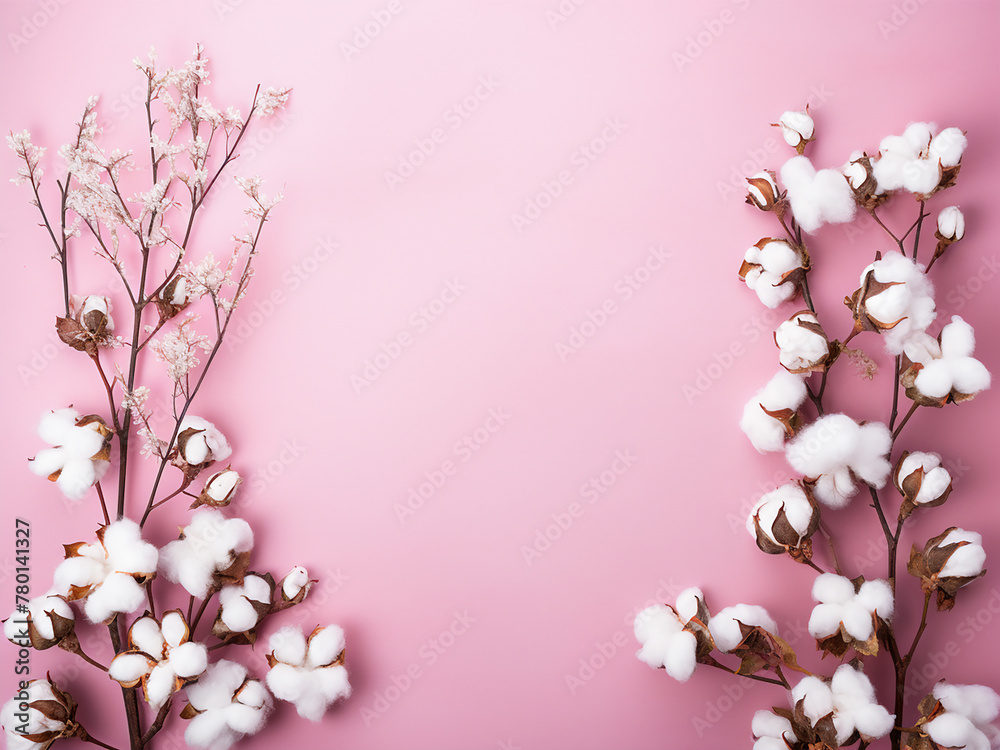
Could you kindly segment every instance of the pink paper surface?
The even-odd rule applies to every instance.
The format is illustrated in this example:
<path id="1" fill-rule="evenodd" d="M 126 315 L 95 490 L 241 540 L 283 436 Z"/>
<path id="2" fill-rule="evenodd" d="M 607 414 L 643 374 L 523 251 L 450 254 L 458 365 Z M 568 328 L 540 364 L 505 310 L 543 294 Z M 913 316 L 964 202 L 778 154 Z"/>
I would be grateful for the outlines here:
<path id="1" fill-rule="evenodd" d="M 683 686 L 635 660 L 631 616 L 640 607 L 701 584 L 714 610 L 741 601 L 764 604 L 811 667 L 819 664 L 806 631 L 812 571 L 758 551 L 743 526 L 752 499 L 792 474 L 780 457 L 759 457 L 736 426 L 743 403 L 777 368 L 771 330 L 796 308 L 767 312 L 736 277 L 744 248 L 775 231 L 769 218 L 742 204 L 741 176 L 780 164 L 792 153 L 769 123 L 809 102 L 817 124 L 816 164 L 833 167 L 916 119 L 967 129 L 970 142 L 958 186 L 930 206 L 962 204 L 968 235 L 934 270 L 940 321 L 958 312 L 977 328 L 979 357 L 995 372 L 998 359 L 995 176 L 1000 168 L 995 84 L 1000 6 L 991 2 L 443 2 L 268 3 L 260 0 L 156 3 L 6 2 L 1 7 L 3 131 L 29 129 L 53 161 L 89 95 L 99 93 L 107 138 L 141 149 L 143 83 L 129 62 L 155 44 L 163 64 L 180 64 L 200 39 L 212 61 L 212 97 L 246 108 L 255 84 L 294 86 L 289 110 L 251 135 L 236 168 L 287 194 L 267 230 L 256 277 L 231 339 L 195 406 L 234 443 L 233 465 L 248 478 L 235 509 L 257 529 L 254 568 L 280 576 L 297 563 L 323 579 L 307 604 L 271 624 L 343 625 L 354 696 L 314 726 L 285 704 L 247 748 L 716 748 L 749 746 L 752 713 L 785 702 L 780 690 L 702 668 Z M 25 189 L 9 184 L 16 160 L 6 148 L 0 158 L 0 275 L 4 299 L 1 610 L 14 608 L 14 517 L 32 523 L 31 592 L 44 592 L 63 544 L 89 538 L 100 518 L 94 497 L 73 508 L 24 464 L 43 445 L 33 430 L 42 411 L 74 403 L 83 411 L 107 408 L 92 364 L 56 343 L 50 321 L 60 310 L 59 270 Z M 903 447 L 942 452 L 958 477 L 948 505 L 920 516 L 901 549 L 956 524 L 982 532 L 988 555 L 997 555 L 1000 519 L 996 511 L 996 389 L 967 405 L 916 413 Z M 992 574 L 962 593 L 955 611 L 933 617 L 913 668 L 924 689 L 939 677 L 996 685 L 999 586 Z M 812 239 L 814 296 L 831 337 L 849 333 L 851 316 L 840 302 L 886 237 L 868 220 L 854 233 L 828 226 Z M 82 723 L 108 743 L 126 742 L 117 686 L 55 649 L 31 655 L 31 676 L 51 674 L 78 694 Z M 848 510 L 827 514 L 855 574 L 884 575 L 884 543 L 873 512 L 860 495 Z M 888 419 L 892 366 L 862 384 L 844 366 L 831 376 L 829 406 L 866 419 Z M 234 184 L 196 240 L 197 253 L 220 245 L 240 225 Z M 915 628 L 920 592 L 904 573 L 899 607 L 906 639 Z M 188 515 L 180 504 L 164 508 L 152 540 L 165 543 Z M 99 293 L 113 288 L 110 268 L 96 264 L 73 283 Z M 13 693 L 16 649 L 0 643 L 0 694 Z M 901 199 L 888 220 L 905 228 L 917 209 Z M 182 747 L 183 722 L 175 721 L 158 747 Z M 259 675 L 265 671 L 262 645 L 245 659 Z M 84 645 L 107 661 L 107 643 L 93 635 Z M 875 672 L 879 694 L 888 701 L 890 674 Z M 874 334 L 857 340 L 885 362 Z M 144 380 L 158 384 L 159 367 L 150 361 Z M 424 495 L 400 518 L 411 492 Z"/>

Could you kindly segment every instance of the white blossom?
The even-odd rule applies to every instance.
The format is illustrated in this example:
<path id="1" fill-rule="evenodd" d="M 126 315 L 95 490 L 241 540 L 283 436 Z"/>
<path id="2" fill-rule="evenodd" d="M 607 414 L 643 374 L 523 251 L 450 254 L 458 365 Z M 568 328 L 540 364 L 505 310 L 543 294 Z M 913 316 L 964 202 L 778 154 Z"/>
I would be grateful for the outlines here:
<path id="1" fill-rule="evenodd" d="M 836 671 L 831 681 L 827 682 L 815 676 L 807 676 L 794 686 L 790 695 L 793 703 L 804 700 L 804 713 L 813 725 L 829 714 L 833 714 L 832 720 L 837 733 L 837 741 L 843 745 L 856 731 L 864 737 L 876 739 L 888 734 L 893 729 L 895 716 L 876 702 L 875 691 L 866 675 L 848 664 L 842 664 Z"/>
<path id="2" fill-rule="evenodd" d="M 292 703 L 303 718 L 318 722 L 329 707 L 338 699 L 350 697 L 351 691 L 347 671 L 343 664 L 345 642 L 343 630 L 335 624 L 316 628 L 307 639 L 299 627 L 285 627 L 271 635 L 269 642 L 271 652 L 268 657 L 271 668 L 266 677 L 266 684 L 276 698 Z"/>
<path id="3" fill-rule="evenodd" d="M 891 467 L 887 457 L 892 445 L 892 435 L 884 424 L 875 421 L 860 425 L 845 414 L 828 414 L 818 419 L 800 431 L 787 447 L 786 457 L 791 466 L 811 481 L 817 499 L 832 508 L 843 508 L 858 491 L 856 479 L 877 488 L 883 487 L 888 479 Z"/>
<path id="4" fill-rule="evenodd" d="M 778 239 L 767 239 L 759 242 L 746 251 L 741 275 L 749 288 L 754 290 L 763 304 L 772 309 L 795 296 L 798 290 L 797 283 L 790 278 L 793 272 L 803 267 L 803 259 L 800 253 L 786 241 Z"/>
<path id="5" fill-rule="evenodd" d="M 129 629 L 129 650 L 119 653 L 111 662 L 108 672 L 110 677 L 126 687 L 141 685 L 144 697 L 154 710 L 163 705 L 173 694 L 187 683 L 198 678 L 207 669 L 207 649 L 202 643 L 190 641 L 190 630 L 184 617 L 178 609 L 164 613 L 161 622 L 148 613 L 136 620 Z"/>
<path id="6" fill-rule="evenodd" d="M 894 598 L 890 586 L 884 580 L 873 580 L 864 582 L 856 593 L 853 581 L 847 578 L 830 572 L 817 577 L 812 588 L 812 597 L 818 603 L 811 613 L 808 625 L 809 632 L 814 638 L 823 639 L 837 634 L 842 628 L 850 636 L 859 641 L 867 641 L 874 634 L 874 618 L 876 614 L 884 620 L 890 620 L 894 610 Z"/>
<path id="7" fill-rule="evenodd" d="M 184 736 L 187 745 L 214 750 L 226 750 L 243 737 L 256 734 L 262 729 L 273 706 L 271 696 L 260 681 L 249 676 L 245 667 L 238 663 L 223 659 L 207 667 L 207 671 L 194 683 L 185 688 L 185 693 L 190 706 L 196 714 L 187 725 Z"/>
<path id="8" fill-rule="evenodd" d="M 700 605 L 705 601 L 702 592 L 696 588 L 690 588 L 681 592 L 676 601 L 676 608 L 663 604 L 651 605 L 637 614 L 634 623 L 634 633 L 641 647 L 636 653 L 637 658 L 653 668 L 664 668 L 668 675 L 680 682 L 685 682 L 691 677 L 696 665 L 697 637 L 684 627 L 696 616 Z"/>
<path id="9" fill-rule="evenodd" d="M 109 448 L 111 431 L 103 421 L 94 416 L 82 417 L 73 407 L 50 412 L 42 417 L 38 430 L 40 437 L 54 446 L 38 451 L 33 459 L 29 459 L 29 467 L 35 475 L 53 480 L 66 497 L 75 501 L 82 499 L 94 484 L 104 476 L 109 467 L 110 452 Z"/>
<path id="10" fill-rule="evenodd" d="M 81 543 L 70 546 L 67 558 L 56 569 L 54 575 L 54 588 L 71 600 L 84 599 L 84 612 L 91 622 L 105 622 L 119 613 L 132 613 L 147 601 L 143 582 L 155 575 L 158 559 L 157 548 L 142 540 L 138 523 L 125 518 L 100 528 L 96 543 Z"/>

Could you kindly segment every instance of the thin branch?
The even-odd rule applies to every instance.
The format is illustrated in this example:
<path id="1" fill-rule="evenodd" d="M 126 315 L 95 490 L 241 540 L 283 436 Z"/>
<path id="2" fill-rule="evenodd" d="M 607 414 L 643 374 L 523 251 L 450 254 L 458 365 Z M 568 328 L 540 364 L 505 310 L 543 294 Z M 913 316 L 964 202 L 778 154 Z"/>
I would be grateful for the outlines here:
<path id="1" fill-rule="evenodd" d="M 106 525 L 110 525 L 111 522 L 108 510 L 103 491 L 99 480 L 95 484 L 95 485 L 102 509 Z"/>
<path id="2" fill-rule="evenodd" d="M 901 253 L 905 254 L 905 251 L 902 240 L 895 235 L 882 221 L 878 216 L 874 208 L 869 210 L 870 214 L 877 223 L 897 244 Z"/>
<path id="3" fill-rule="evenodd" d="M 718 662 L 709 656 L 710 661 L 700 662 L 705 664 L 722 670 L 731 674 L 741 676 L 753 680 L 785 687 L 787 683 L 784 683 L 780 680 L 766 677 L 755 674 L 746 675 L 742 674 L 731 668 Z"/>
<path id="4" fill-rule="evenodd" d="M 171 708 L 172 703 L 172 699 L 168 699 L 160 709 L 153 723 L 147 732 L 143 735 L 139 741 L 139 746 L 143 747 L 150 742 L 153 738 L 162 728 Z"/>
<path id="5" fill-rule="evenodd" d="M 898 426 L 893 432 L 892 435 L 893 440 L 895 440 L 919 406 L 919 403 L 915 401 Z"/>
<path id="6" fill-rule="evenodd" d="M 888 426 L 890 430 L 893 430 L 898 413 L 898 406 L 899 384 L 901 365 L 901 355 L 896 355 L 895 360 L 893 382 L 893 391 L 892 408 Z"/>

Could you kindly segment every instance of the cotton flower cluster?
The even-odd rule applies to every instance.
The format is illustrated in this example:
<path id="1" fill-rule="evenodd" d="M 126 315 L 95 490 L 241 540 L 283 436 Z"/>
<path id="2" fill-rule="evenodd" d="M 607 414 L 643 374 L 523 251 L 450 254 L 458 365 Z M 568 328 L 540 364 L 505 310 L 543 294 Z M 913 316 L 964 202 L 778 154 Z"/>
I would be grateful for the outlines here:
<path id="1" fill-rule="evenodd" d="M 740 626 L 758 627 L 774 635 L 778 635 L 778 628 L 774 620 L 764 608 L 758 605 L 750 605 L 741 603 L 725 608 L 711 618 L 708 627 L 716 646 L 723 652 L 732 652 L 742 643 L 744 638 Z"/>
<path id="2" fill-rule="evenodd" d="M 952 491 L 952 479 L 950 473 L 941 463 L 941 457 L 935 453 L 915 452 L 903 452 L 893 470 L 892 480 L 894 485 L 904 497 L 904 502 L 900 512 L 900 518 L 906 518 L 915 507 L 935 507 L 944 503 Z"/>
<path id="3" fill-rule="evenodd" d="M 223 434 L 210 422 L 200 417 L 189 415 L 184 418 L 178 429 L 174 460 L 180 466 L 193 469 L 200 469 L 216 461 L 226 460 L 232 453 L 232 448 Z"/>
<path id="4" fill-rule="evenodd" d="M 301 717 L 318 722 L 331 704 L 340 699 L 349 697 L 351 690 L 346 669 L 343 665 L 345 649 L 344 631 L 337 625 L 316 628 L 307 639 L 299 627 L 285 627 L 273 634 L 269 641 L 271 651 L 266 657 L 271 668 L 266 677 L 266 684 L 276 698 L 293 703 Z"/>
<path id="5" fill-rule="evenodd" d="M 134 687 L 141 684 L 143 694 L 146 700 L 154 709 L 158 709 L 178 690 L 188 683 L 198 678 L 207 668 L 207 649 L 203 644 L 190 641 L 190 630 L 181 610 L 173 610 L 164 614 L 160 622 L 148 613 L 135 621 L 129 629 L 129 650 L 118 653 L 109 666 L 109 676 L 125 687 Z"/>
<path id="6" fill-rule="evenodd" d="M 780 324 L 774 334 L 775 343 L 779 350 L 779 363 L 791 373 L 800 374 L 824 371 L 833 355 L 829 341 L 815 314 L 807 310 L 796 313 L 786 321 Z"/>
<path id="7" fill-rule="evenodd" d="M 229 505 L 234 498 L 242 480 L 238 472 L 228 468 L 210 476 L 192 507 L 197 507 L 201 505 L 208 505 L 214 507 L 224 507 Z"/>
<path id="8" fill-rule="evenodd" d="M 7 750 L 47 750 L 56 740 L 81 735 L 82 729 L 75 720 L 77 705 L 70 696 L 62 692 L 50 679 L 29 681 L 22 697 L 15 696 L 0 709 L 0 722 L 3 726 Z"/>
<path id="9" fill-rule="evenodd" d="M 799 290 L 797 272 L 801 274 L 803 267 L 803 258 L 800 252 L 785 240 L 764 238 L 746 251 L 743 264 L 740 270 L 740 276 L 746 283 L 749 288 L 754 290 L 763 304 L 772 309 L 795 296 Z"/>
<path id="10" fill-rule="evenodd" d="M 898 190 L 905 190 L 925 199 L 935 192 L 945 179 L 948 172 L 959 166 L 968 141 L 963 132 L 957 128 L 948 128 L 935 135 L 936 126 L 930 123 L 914 122 L 908 125 L 902 135 L 889 135 L 880 142 L 878 159 L 873 162 L 873 171 L 880 193 Z"/>
<path id="11" fill-rule="evenodd" d="M 212 633 L 221 638 L 225 638 L 233 634 L 241 634 L 253 630 L 270 610 L 274 584 L 270 576 L 262 576 L 248 573 L 241 584 L 224 586 L 219 593 L 220 607 L 218 618 Z"/>
<path id="12" fill-rule="evenodd" d="M 803 486 L 797 483 L 788 483 L 764 495 L 753 507 L 747 521 L 747 529 L 762 551 L 771 554 L 791 553 L 809 555 L 811 550 L 806 543 L 818 527 L 820 519 L 819 511 L 810 495 Z"/>
<path id="13" fill-rule="evenodd" d="M 809 633 L 819 641 L 839 636 L 845 645 L 854 645 L 859 649 L 875 635 L 876 616 L 886 621 L 891 620 L 894 610 L 894 599 L 891 587 L 883 580 L 866 581 L 858 587 L 848 578 L 831 573 L 819 575 L 813 584 L 812 597 L 818 603 L 811 613 L 808 625 Z M 836 656 L 842 655 L 843 651 L 836 647 L 830 647 Z"/>
<path id="14" fill-rule="evenodd" d="M 866 675 L 847 663 L 839 666 L 829 682 L 814 676 L 807 676 L 794 686 L 791 692 L 791 700 L 796 704 L 801 700 L 804 715 L 815 726 L 831 713 L 838 747 L 854 743 L 859 735 L 867 740 L 876 739 L 888 734 L 894 726 L 894 715 L 877 703 L 874 689 Z"/>
<path id="15" fill-rule="evenodd" d="M 796 149 L 798 153 L 802 154 L 806 144 L 814 140 L 815 127 L 813 119 L 808 113 L 808 108 L 804 111 L 785 111 L 776 124 L 780 129 L 785 142 Z"/>
<path id="16" fill-rule="evenodd" d="M 910 340 L 905 350 L 907 358 L 912 364 L 904 373 L 901 381 L 909 397 L 922 405 L 941 406 L 948 402 L 968 401 L 991 386 L 991 376 L 984 364 L 972 356 L 975 349 L 975 336 L 972 327 L 957 315 L 942 330 L 938 341 L 925 334 Z"/>
<path id="17" fill-rule="evenodd" d="M 82 499 L 94 484 L 102 478 L 109 468 L 111 431 L 101 418 L 94 415 L 82 417 L 71 407 L 50 412 L 42 418 L 38 430 L 40 437 L 55 447 L 40 450 L 29 463 L 29 467 L 36 475 L 48 478 L 56 484 L 66 497 L 74 501 Z"/>
<path id="18" fill-rule="evenodd" d="M 781 179 L 786 189 L 788 203 L 797 223 L 807 234 L 814 234 L 823 224 L 840 224 L 853 220 L 857 206 L 851 185 L 843 173 L 836 169 L 816 169 L 807 157 L 799 155 L 791 158 L 781 167 Z"/>
<path id="19" fill-rule="evenodd" d="M 211 665 L 198 681 L 185 689 L 188 705 L 182 714 L 182 718 L 191 718 L 184 735 L 187 745 L 214 750 L 227 750 L 241 738 L 258 733 L 262 729 L 273 706 L 273 702 L 270 695 L 259 680 L 249 677 L 246 668 L 241 664 L 223 659 Z"/>
<path id="20" fill-rule="evenodd" d="M 924 332 L 936 317 L 936 311 L 932 286 L 925 273 L 924 267 L 896 251 L 892 251 L 865 268 L 861 275 L 861 286 L 851 298 L 852 311 L 860 330 L 875 330 L 882 334 L 886 349 L 890 354 L 897 355 L 902 353 L 910 339 Z"/>
<path id="21" fill-rule="evenodd" d="M 119 613 L 132 613 L 146 601 L 144 584 L 156 574 L 158 553 L 154 546 L 142 540 L 139 525 L 130 519 L 123 519 L 98 529 L 96 543 L 79 543 L 67 546 L 67 557 L 56 569 L 54 575 L 54 588 L 71 601 L 84 599 L 84 611 L 90 622 L 106 622 Z"/>
<path id="22" fill-rule="evenodd" d="M 780 451 L 784 450 L 786 439 L 792 436 L 798 423 L 797 410 L 806 399 L 807 391 L 803 378 L 784 370 L 779 370 L 763 388 L 745 405 L 740 423 L 741 428 L 756 449 L 761 453 Z"/>
<path id="23" fill-rule="evenodd" d="M 941 534 L 929 540 L 922 550 L 914 545 L 907 568 L 911 574 L 921 579 L 923 589 L 929 593 L 938 591 L 938 610 L 952 609 L 958 590 L 984 574 L 986 555 L 980 534 L 957 527 L 951 527 Z"/>
<path id="24" fill-rule="evenodd" d="M 688 681 L 696 667 L 698 642 L 697 634 L 687 627 L 699 614 L 707 612 L 701 590 L 697 588 L 689 588 L 679 594 L 674 607 L 663 604 L 652 605 L 638 613 L 633 624 L 635 636 L 641 646 L 636 655 L 638 659 L 654 668 L 664 668 L 668 675 L 680 682 Z M 702 629 L 708 622 L 702 622 Z"/>
<path id="25" fill-rule="evenodd" d="M 160 552 L 160 570 L 170 582 L 180 583 L 191 595 L 203 598 L 225 581 L 241 582 L 249 561 L 249 556 L 253 546 L 253 533 L 246 521 L 237 518 L 227 519 L 216 509 L 204 508 L 195 512 L 189 524 L 183 528 L 180 538 L 167 544 Z"/>
<path id="26" fill-rule="evenodd" d="M 988 687 L 979 685 L 960 685 L 941 682 L 934 687 L 932 694 L 943 710 L 922 726 L 922 730 L 940 748 L 964 748 L 968 750 L 990 750 L 1000 739 L 1000 732 L 993 723 L 1000 714 L 1000 695 Z"/>
<path id="27" fill-rule="evenodd" d="M 786 449 L 787 460 L 794 469 L 808 478 L 817 499 L 832 508 L 844 508 L 858 491 L 857 480 L 878 488 L 884 487 L 892 467 L 886 457 L 892 447 L 892 436 L 885 424 L 873 422 L 860 425 L 845 414 L 832 414 L 821 417 L 800 431 Z"/>
<path id="28" fill-rule="evenodd" d="M 29 600 L 26 605 L 26 612 L 15 611 L 4 622 L 4 635 L 13 643 L 23 646 L 29 645 L 33 648 L 43 650 L 55 645 L 73 632 L 75 624 L 75 614 L 67 602 L 66 597 L 53 592 L 49 592 L 41 596 Z"/>

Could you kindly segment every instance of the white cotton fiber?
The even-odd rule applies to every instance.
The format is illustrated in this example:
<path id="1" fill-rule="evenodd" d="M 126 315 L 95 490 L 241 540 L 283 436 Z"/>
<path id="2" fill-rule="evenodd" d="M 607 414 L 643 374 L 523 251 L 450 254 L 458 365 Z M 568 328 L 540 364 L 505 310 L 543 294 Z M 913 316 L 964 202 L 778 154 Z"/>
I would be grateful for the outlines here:
<path id="1" fill-rule="evenodd" d="M 890 619 L 893 613 L 893 597 L 890 588 L 886 582 L 879 580 L 865 582 L 856 594 L 853 582 L 845 577 L 829 573 L 818 576 L 812 590 L 813 599 L 819 603 L 813 610 L 807 627 L 814 638 L 821 639 L 834 635 L 840 630 L 841 624 L 850 636 L 860 641 L 867 641 L 874 631 L 873 613 L 877 612 L 884 619 Z"/>
<path id="2" fill-rule="evenodd" d="M 305 567 L 300 566 L 296 566 L 288 573 L 282 581 L 282 591 L 285 598 L 289 599 L 293 599 L 305 588 L 310 584 L 309 575 Z"/>
<path id="3" fill-rule="evenodd" d="M 52 639 L 55 635 L 54 625 L 51 614 L 70 620 L 76 620 L 72 609 L 65 599 L 50 592 L 29 601 L 27 607 L 33 626 L 41 637 L 47 639 Z M 9 622 L 14 618 L 9 618 Z"/>
<path id="4" fill-rule="evenodd" d="M 295 626 L 285 626 L 271 635 L 269 641 L 269 647 L 278 661 L 294 666 L 300 666 L 305 663 L 306 655 L 306 639 L 301 629 Z"/>
<path id="5" fill-rule="evenodd" d="M 965 231 L 965 220 L 963 214 L 958 206 L 949 206 L 940 211 L 937 218 L 937 232 L 944 237 L 955 241 L 960 240 L 964 237 Z"/>
<path id="6" fill-rule="evenodd" d="M 902 486 L 905 479 L 916 472 L 922 471 L 919 489 L 913 500 L 915 504 L 919 505 L 936 500 L 941 497 L 951 484 L 952 479 L 948 470 L 941 465 L 941 457 L 937 454 L 916 451 L 908 454 L 899 466 L 897 488 L 902 492 Z"/>
<path id="7" fill-rule="evenodd" d="M 800 700 L 804 700 L 803 710 L 807 718 L 814 724 L 834 710 L 833 695 L 828 684 L 815 676 L 806 676 L 792 688 L 791 697 L 793 704 L 797 704 Z"/>
<path id="8" fill-rule="evenodd" d="M 85 599 L 84 611 L 88 619 L 92 622 L 105 622 L 118 612 L 133 612 L 141 607 L 146 600 L 145 589 L 137 583 L 131 575 L 120 573 L 112 573 Z"/>
<path id="9" fill-rule="evenodd" d="M 313 669 L 326 666 L 332 663 L 345 649 L 345 635 L 343 629 L 336 625 L 329 625 L 313 635 L 309 640 L 306 666 Z"/>
<path id="10" fill-rule="evenodd" d="M 741 428 L 759 452 L 780 451 L 784 449 L 786 434 L 784 426 L 780 421 L 768 415 L 764 410 L 779 411 L 786 409 L 796 410 L 806 398 L 807 392 L 803 377 L 782 369 L 777 372 L 765 386 L 745 405 L 740 423 Z"/>
<path id="11" fill-rule="evenodd" d="M 825 361 L 829 354 L 829 343 L 826 337 L 800 324 L 802 322 L 818 326 L 818 319 L 811 313 L 801 312 L 779 325 L 775 332 L 775 342 L 779 349 L 779 363 L 789 371 L 805 370 Z"/>
<path id="12" fill-rule="evenodd" d="M 238 586 L 225 586 L 220 593 L 221 619 L 228 629 L 233 632 L 245 632 L 255 627 L 258 621 L 258 615 L 253 602 L 270 604 L 271 595 L 270 586 L 264 578 L 254 575 L 247 575 L 244 579 L 243 584 Z"/>
<path id="13" fill-rule="evenodd" d="M 962 685 L 940 682 L 933 688 L 933 695 L 947 711 L 961 714 L 978 726 L 984 725 L 992 722 L 1000 715 L 1000 696 L 991 688 L 981 685 Z"/>
<path id="14" fill-rule="evenodd" d="M 187 642 L 171 648 L 169 655 L 170 666 L 177 675 L 183 678 L 194 678 L 204 672 L 207 666 L 207 650 L 203 644 L 194 642 Z"/>
<path id="15" fill-rule="evenodd" d="M 752 733 L 757 740 L 754 746 L 754 750 L 788 750 L 788 746 L 782 738 L 787 738 L 793 745 L 796 740 L 791 724 L 788 720 L 769 711 L 760 710 L 754 713 L 751 726 Z"/>
<path id="16" fill-rule="evenodd" d="M 214 424 L 200 417 L 191 415 L 185 417 L 179 428 L 178 433 L 190 429 L 200 431 L 188 440 L 185 447 L 184 458 L 189 464 L 196 465 L 210 461 L 219 461 L 224 460 L 232 454 L 232 448 L 223 434 L 216 428 Z"/>
<path id="17" fill-rule="evenodd" d="M 753 266 L 745 275 L 744 280 L 749 288 L 753 289 L 762 303 L 769 308 L 773 309 L 794 296 L 797 289 L 796 285 L 783 279 L 786 274 L 802 266 L 802 258 L 794 248 L 783 240 L 774 240 L 759 248 L 755 245 L 749 248 L 744 255 L 745 262 Z"/>
<path id="18" fill-rule="evenodd" d="M 250 551 L 253 546 L 253 533 L 248 523 L 238 518 L 227 519 L 215 508 L 204 508 L 195 512 L 189 525 L 184 528 L 184 538 L 170 542 L 161 551 L 161 571 L 171 582 L 178 582 L 192 595 L 203 598 L 211 587 L 215 573 L 227 569 L 232 563 L 235 555 Z"/>
<path id="19" fill-rule="evenodd" d="M 110 465 L 105 458 L 93 460 L 104 449 L 104 437 L 96 428 L 100 423 L 81 426 L 75 425 L 80 416 L 75 409 L 68 408 L 45 414 L 39 424 L 39 435 L 55 447 L 40 450 L 29 463 L 29 468 L 38 476 L 46 477 L 59 472 L 56 484 L 66 497 L 74 501 L 82 499 L 94 484 L 103 477 Z"/>
<path id="20" fill-rule="evenodd" d="M 783 138 L 788 145 L 796 147 L 804 140 L 811 140 L 814 134 L 814 122 L 811 116 L 805 111 L 785 111 L 778 122 Z"/>
<path id="21" fill-rule="evenodd" d="M 129 639 L 133 646 L 157 659 L 161 658 L 164 654 L 165 641 L 161 632 L 159 624 L 152 616 L 147 614 L 135 621 L 129 631 Z"/>
<path id="22" fill-rule="evenodd" d="M 268 687 L 276 697 L 294 704 L 300 716 L 312 721 L 319 721 L 329 706 L 338 699 L 349 697 L 351 690 L 346 669 L 342 666 L 327 667 L 316 670 L 311 670 L 278 663 L 268 673 L 266 682 Z"/>
<path id="23" fill-rule="evenodd" d="M 689 587 L 681 592 L 677 597 L 675 607 L 678 616 L 682 622 L 686 623 L 697 615 L 700 601 L 704 601 L 704 595 L 700 588 L 696 587 Z"/>
<path id="24" fill-rule="evenodd" d="M 164 641 L 172 648 L 178 646 L 188 635 L 188 628 L 183 616 L 178 612 L 172 611 L 165 614 L 162 619 L 160 628 Z"/>
<path id="25" fill-rule="evenodd" d="M 185 688 L 190 705 L 200 713 L 191 720 L 185 732 L 185 741 L 191 746 L 222 750 L 230 747 L 243 736 L 257 733 L 264 725 L 272 705 L 270 696 L 257 679 L 247 679 L 247 672 L 243 665 L 225 659 L 211 665 L 199 681 Z"/>
<path id="26" fill-rule="evenodd" d="M 968 543 L 955 549 L 939 573 L 939 577 L 963 577 L 976 576 L 982 572 L 985 562 L 986 554 L 982 544 L 982 538 L 980 534 L 959 528 L 955 528 L 937 546 L 942 548 L 952 544 L 963 542 Z"/>
<path id="27" fill-rule="evenodd" d="M 176 675 L 168 663 L 160 663 L 151 670 L 144 684 L 146 697 L 153 709 L 158 709 L 173 693 L 176 686 Z"/>
<path id="28" fill-rule="evenodd" d="M 924 159 L 919 159 L 908 162 L 902 169 L 902 186 L 905 190 L 917 194 L 931 194 L 941 180 L 941 169 L 937 162 Z"/>
<path id="29" fill-rule="evenodd" d="M 825 223 L 844 223 L 852 220 L 856 210 L 854 195 L 849 182 L 839 170 L 833 169 L 816 170 L 809 159 L 804 156 L 794 156 L 781 167 L 781 178 L 787 190 L 787 198 L 796 221 L 806 233 L 812 234 Z"/>
<path id="30" fill-rule="evenodd" d="M 141 654 L 129 653 L 116 655 L 109 666 L 108 673 L 111 678 L 121 683 L 134 683 L 149 672 L 153 665 L 149 659 Z"/>
<path id="31" fill-rule="evenodd" d="M 943 130 L 931 141 L 929 148 L 929 158 L 935 161 L 940 161 L 941 166 L 946 168 L 956 166 L 961 160 L 967 145 L 967 138 L 959 128 L 951 127 Z"/>
<path id="32" fill-rule="evenodd" d="M 42 440 L 53 445 L 62 445 L 73 431 L 80 416 L 78 411 L 70 407 L 45 413 L 39 422 L 38 433 Z"/>
<path id="33" fill-rule="evenodd" d="M 991 384 L 991 375 L 982 362 L 972 357 L 975 347 L 975 338 L 973 328 L 958 315 L 952 317 L 952 322 L 945 326 L 941 333 L 940 357 L 923 362 L 923 368 L 917 373 L 914 383 L 919 392 L 933 398 L 943 398 L 953 390 L 961 394 L 973 395 L 989 388 Z"/>
<path id="34" fill-rule="evenodd" d="M 778 514 L 783 510 L 787 521 L 801 537 L 806 534 L 812 521 L 815 510 L 801 487 L 794 483 L 788 483 L 766 494 L 753 506 L 747 521 L 747 529 L 752 538 L 757 539 L 757 523 L 763 532 L 775 543 L 779 543 L 774 535 L 773 526 Z"/>
<path id="35" fill-rule="evenodd" d="M 907 126 L 903 133 L 902 138 L 907 144 L 915 157 L 925 153 L 928 148 L 934 133 L 936 132 L 936 125 L 933 123 L 917 122 L 911 122 Z"/>
<path id="36" fill-rule="evenodd" d="M 764 608 L 758 605 L 738 604 L 724 609 L 712 618 L 709 624 L 709 630 L 718 648 L 725 652 L 729 652 L 736 648 L 743 639 L 739 623 L 749 626 L 758 626 L 773 634 L 778 635 L 777 625 Z"/>
<path id="37" fill-rule="evenodd" d="M 864 269 L 859 281 L 863 285 L 870 271 L 877 282 L 893 285 L 878 294 L 868 296 L 865 301 L 865 309 L 868 315 L 883 325 L 892 327 L 881 332 L 887 352 L 894 355 L 902 353 L 907 340 L 916 334 L 924 331 L 936 318 L 933 287 L 926 275 L 924 267 L 896 251 L 891 251 Z"/>
<path id="38" fill-rule="evenodd" d="M 659 604 L 648 607 L 638 614 L 634 622 L 634 633 L 641 647 L 636 653 L 637 658 L 654 668 L 663 667 L 671 677 L 681 682 L 687 681 L 693 673 L 696 665 L 696 638 L 692 633 L 683 630 L 683 625 L 673 610 L 665 605 Z"/>
<path id="39" fill-rule="evenodd" d="M 990 743 L 980 731 L 963 715 L 956 713 L 946 712 L 924 725 L 923 729 L 938 746 L 946 748 L 963 748 L 967 750 L 990 750 Z"/>

